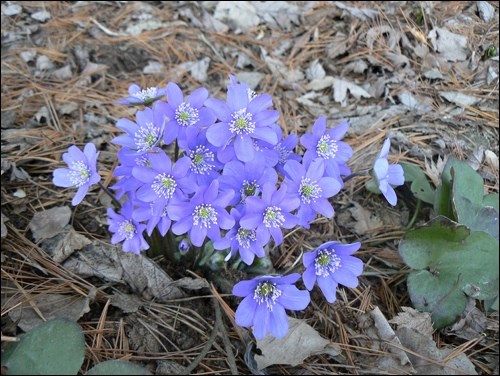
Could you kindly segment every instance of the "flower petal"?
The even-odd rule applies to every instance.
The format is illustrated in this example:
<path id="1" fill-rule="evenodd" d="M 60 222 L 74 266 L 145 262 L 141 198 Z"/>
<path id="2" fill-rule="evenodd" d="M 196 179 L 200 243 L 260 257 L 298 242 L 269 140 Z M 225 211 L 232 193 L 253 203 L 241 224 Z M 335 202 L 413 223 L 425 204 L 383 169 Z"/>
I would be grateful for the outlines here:
<path id="1" fill-rule="evenodd" d="M 234 146 L 235 154 L 239 161 L 248 162 L 254 159 L 254 147 L 252 139 L 247 135 L 242 135 L 240 136 L 236 136 Z"/>
<path id="2" fill-rule="evenodd" d="M 262 140 L 270 144 L 271 145 L 276 145 L 278 142 L 278 138 L 275 131 L 271 128 L 267 127 L 257 127 L 252 135 L 254 138 Z"/>
<path id="3" fill-rule="evenodd" d="M 387 159 L 381 158 L 380 158 L 375 161 L 373 169 L 375 173 L 375 175 L 378 180 L 385 179 L 387 175 L 389 165 Z"/>
<path id="4" fill-rule="evenodd" d="M 247 111 L 253 113 L 257 113 L 263 110 L 272 106 L 272 97 L 268 94 L 262 94 L 253 98 L 250 102 L 247 107 Z"/>
<path id="5" fill-rule="evenodd" d="M 84 186 L 80 186 L 72 200 L 72 205 L 75 206 L 79 204 L 83 199 L 87 193 L 89 189 L 90 188 L 86 185 L 82 185 Z"/>
<path id="6" fill-rule="evenodd" d="M 347 287 L 354 288 L 358 286 L 359 282 L 357 277 L 349 270 L 345 267 L 343 267 L 330 274 L 330 276 L 340 284 L 341 284 Z"/>
<path id="7" fill-rule="evenodd" d="M 342 187 L 340 182 L 336 179 L 332 177 L 325 177 L 321 179 L 320 179 L 318 183 L 322 190 L 322 196 L 326 198 L 329 198 L 335 195 L 340 191 L 341 187 Z"/>
<path id="8" fill-rule="evenodd" d="M 249 327 L 253 325 L 255 313 L 257 306 L 257 302 L 253 299 L 253 295 L 248 295 L 241 301 L 235 313 L 235 320 L 238 325 L 244 327 Z"/>
<path id="9" fill-rule="evenodd" d="M 306 308 L 310 302 L 310 296 L 309 291 L 305 290 L 299 290 L 296 286 L 292 285 L 282 285 L 278 287 L 282 292 L 281 296 L 277 300 L 277 302 L 287 309 L 292 310 L 302 310 Z"/>
<path id="10" fill-rule="evenodd" d="M 334 209 L 327 199 L 323 198 L 318 198 L 315 202 L 311 203 L 311 206 L 314 210 L 322 215 L 327 218 L 332 218 L 334 214 Z"/>
<path id="11" fill-rule="evenodd" d="M 343 257 L 342 258 L 342 266 L 350 271 L 353 275 L 358 276 L 362 275 L 363 269 L 363 264 L 362 260 L 352 256 L 345 256 Z"/>
<path id="12" fill-rule="evenodd" d="M 288 319 L 284 308 L 278 304 L 275 304 L 273 310 L 269 316 L 269 326 L 270 332 L 273 336 L 277 338 L 281 338 L 285 337 L 288 332 L 289 327 L 288 323 Z"/>
<path id="13" fill-rule="evenodd" d="M 265 303 L 257 305 L 254 317 L 253 328 L 253 332 L 256 339 L 262 339 L 266 336 L 269 326 L 270 317 L 270 313 Z"/>
<path id="14" fill-rule="evenodd" d="M 182 104 L 184 100 L 184 97 L 182 92 L 178 85 L 172 82 L 168 82 L 166 90 L 167 94 L 167 99 L 168 103 L 172 105 L 175 108 Z"/>
<path id="15" fill-rule="evenodd" d="M 312 290 L 316 281 L 317 277 L 315 270 L 314 265 L 309 266 L 311 267 L 306 268 L 302 276 L 302 279 L 306 288 L 309 290 Z"/>
<path id="16" fill-rule="evenodd" d="M 74 185 L 74 184 L 70 179 L 69 175 L 70 169 L 66 168 L 58 168 L 53 171 L 53 184 L 57 186 L 66 188 L 75 186 Z"/>
<path id="17" fill-rule="evenodd" d="M 334 303 L 336 300 L 336 289 L 338 285 L 338 283 L 330 277 L 323 277 L 319 276 L 317 279 L 318 283 L 318 285 L 326 299 L 329 303 Z"/>
<path id="18" fill-rule="evenodd" d="M 223 122 L 227 122 L 231 121 L 231 112 L 229 108 L 226 103 L 225 103 L 220 100 L 213 98 L 208 98 L 205 102 L 205 106 L 213 110 L 218 118 Z"/>
<path id="19" fill-rule="evenodd" d="M 220 122 L 212 125 L 208 128 L 206 133 L 206 137 L 209 143 L 217 147 L 221 147 L 226 145 L 231 138 L 232 134 L 229 128 L 227 123 L 220 123 Z"/>
<path id="20" fill-rule="evenodd" d="M 253 279 L 251 280 L 244 280 L 239 282 L 234 285 L 232 290 L 232 294 L 236 296 L 243 297 L 250 295 L 253 297 L 254 291 L 257 286 L 259 282 L 257 280 Z"/>
<path id="21" fill-rule="evenodd" d="M 172 225 L 172 232 L 177 235 L 181 235 L 189 231 L 192 227 L 192 218 L 187 216 Z"/>
<path id="22" fill-rule="evenodd" d="M 389 185 L 388 184 L 387 189 L 384 193 L 381 188 L 381 190 L 384 196 L 389 203 L 390 204 L 394 207 L 397 203 L 397 197 L 395 192 L 393 188 Z"/>
<path id="23" fill-rule="evenodd" d="M 388 183 L 392 185 L 393 186 L 398 186 L 403 185 L 405 181 L 404 178 L 404 172 L 402 166 L 398 164 L 392 164 L 388 166 L 388 175 L 387 179 Z"/>
<path id="24" fill-rule="evenodd" d="M 329 130 L 328 134 L 333 138 L 337 140 L 340 140 L 344 136 L 347 131 L 349 127 L 349 123 L 347 121 L 343 121 L 331 129 Z"/>
<path id="25" fill-rule="evenodd" d="M 187 99 L 187 102 L 191 104 L 194 108 L 200 108 L 206 100 L 207 99 L 209 94 L 207 89 L 203 87 L 197 89 L 190 94 Z"/>

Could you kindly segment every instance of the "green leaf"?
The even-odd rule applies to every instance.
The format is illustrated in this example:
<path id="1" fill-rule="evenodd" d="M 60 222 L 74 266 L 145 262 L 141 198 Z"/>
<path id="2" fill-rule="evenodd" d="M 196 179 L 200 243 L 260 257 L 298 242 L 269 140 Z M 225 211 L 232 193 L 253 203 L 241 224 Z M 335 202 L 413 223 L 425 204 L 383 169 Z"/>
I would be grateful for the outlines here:
<path id="1" fill-rule="evenodd" d="M 375 178 L 372 178 L 365 183 L 365 187 L 368 191 L 373 193 L 376 194 L 381 194 L 381 192 L 378 186 L 378 184 Z"/>
<path id="2" fill-rule="evenodd" d="M 119 360 L 109 360 L 98 364 L 88 371 L 85 375 L 151 375 L 151 373 L 145 368 L 130 362 Z"/>
<path id="3" fill-rule="evenodd" d="M 500 210 L 499 207 L 499 195 L 497 194 L 488 194 L 483 197 L 483 206 L 489 206 L 493 207 L 497 210 Z"/>
<path id="4" fill-rule="evenodd" d="M 452 206 L 452 179 L 450 171 L 452 164 L 455 160 L 450 158 L 446 164 L 441 175 L 441 183 L 437 187 L 435 192 L 434 203 L 434 210 L 436 215 L 441 215 L 449 218 L 455 220 L 456 218 L 453 213 Z"/>
<path id="5" fill-rule="evenodd" d="M 457 279 L 450 275 L 439 276 L 435 271 L 420 270 L 411 272 L 408 278 L 408 291 L 413 304 L 416 309 L 425 312 L 430 312 L 433 325 L 436 328 L 441 328 L 451 324 L 459 317 L 466 307 L 466 297 L 457 284 Z"/>
<path id="6" fill-rule="evenodd" d="M 410 188 L 414 196 L 421 200 L 430 204 L 434 204 L 434 199 L 435 191 L 429 182 L 426 175 L 421 168 L 414 164 L 404 163 L 400 163 L 404 171 L 405 181 L 411 182 Z"/>
<path id="7" fill-rule="evenodd" d="M 2 365 L 8 368 L 7 375 L 76 375 L 80 368 L 84 360 L 85 348 L 84 336 L 81 327 L 73 321 L 61 318 L 49 321 L 39 325 L 26 333 L 16 345 L 14 350 L 8 352 L 8 356 L 4 353 L 2 357 Z"/>
<path id="8" fill-rule="evenodd" d="M 429 267 L 437 271 L 440 276 L 460 276 L 460 287 L 464 292 L 473 293 L 471 297 L 482 300 L 495 298 L 498 294 L 499 263 L 498 254 L 498 242 L 486 233 L 482 232 L 472 232 L 470 236 L 461 243 L 448 245 L 449 249 L 444 252 L 430 263 Z"/>
<path id="9" fill-rule="evenodd" d="M 414 269 L 423 269 L 429 266 L 433 259 L 440 256 L 442 252 L 445 252 L 450 244 L 455 243 L 459 244 L 469 236 L 470 230 L 465 226 L 457 223 L 443 216 L 439 216 L 434 219 L 423 226 L 408 232 L 399 244 L 399 253 L 405 263 L 410 267 Z"/>
<path id="10" fill-rule="evenodd" d="M 465 306 L 466 294 L 474 298 L 485 300 L 494 299 L 498 294 L 499 267 L 498 254 L 498 242 L 490 235 L 482 231 L 472 232 L 465 226 L 440 216 L 423 227 L 410 231 L 399 244 L 399 253 L 407 265 L 416 270 L 411 272 L 408 278 L 408 289 L 411 300 L 417 309 L 424 310 L 432 313 L 433 320 L 437 328 L 450 324 L 461 314 Z"/>
<path id="11" fill-rule="evenodd" d="M 452 188 L 453 200 L 459 197 L 464 197 L 471 201 L 474 204 L 481 204 L 483 200 L 484 184 L 482 177 L 464 161 L 454 160 L 450 170 L 452 178 Z"/>
<path id="12" fill-rule="evenodd" d="M 500 211 L 492 206 L 486 206 L 475 204 L 465 197 L 460 196 L 454 199 L 457 210 L 458 222 L 467 226 L 473 231 L 482 231 L 487 233 L 499 242 L 499 227 L 498 220 Z"/>

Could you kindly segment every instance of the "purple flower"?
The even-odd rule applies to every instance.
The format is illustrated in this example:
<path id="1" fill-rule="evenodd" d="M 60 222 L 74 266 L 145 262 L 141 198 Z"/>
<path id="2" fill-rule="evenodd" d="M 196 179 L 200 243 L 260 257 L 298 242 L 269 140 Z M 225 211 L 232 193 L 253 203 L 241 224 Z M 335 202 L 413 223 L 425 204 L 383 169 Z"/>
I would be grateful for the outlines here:
<path id="1" fill-rule="evenodd" d="M 339 179 L 341 175 L 350 175 L 350 170 L 345 164 L 352 155 L 352 149 L 347 143 L 340 141 L 348 130 L 349 124 L 346 122 L 342 122 L 335 127 L 327 130 L 325 117 L 318 118 L 313 126 L 312 134 L 305 134 L 301 137 L 300 142 L 307 150 L 303 155 L 304 164 L 307 165 L 314 159 L 321 158 L 325 159 L 326 171 L 326 176 L 335 177 Z"/>
<path id="2" fill-rule="evenodd" d="M 186 239 L 182 239 L 178 245 L 178 249 L 181 253 L 185 253 L 189 251 L 190 247 L 189 243 Z"/>
<path id="3" fill-rule="evenodd" d="M 168 155 L 162 150 L 158 150 L 158 153 L 149 153 L 149 165 L 141 166 L 137 166 L 132 169 L 132 174 L 134 178 L 143 183 L 137 191 L 136 195 L 137 199 L 146 202 L 152 202 L 159 199 L 164 199 L 167 203 L 170 199 L 183 200 L 186 194 L 193 191 L 192 182 L 184 178 L 189 168 L 190 162 L 189 158 L 185 157 L 181 158 L 173 165 Z"/>
<path id="4" fill-rule="evenodd" d="M 316 158 L 310 164 L 308 168 L 294 160 L 290 160 L 285 164 L 284 169 L 287 175 L 284 181 L 288 188 L 288 192 L 291 196 L 300 198 L 300 206 L 296 216 L 298 217 L 300 225 L 307 229 L 310 227 L 309 222 L 315 219 L 317 212 L 328 218 L 332 218 L 334 214 L 334 209 L 327 199 L 338 193 L 343 185 L 334 177 L 324 177 L 325 165 L 324 159 Z"/>
<path id="5" fill-rule="evenodd" d="M 184 155 L 189 158 L 191 162 L 187 176 L 188 178 L 192 178 L 199 185 L 208 185 L 214 179 L 220 176 L 220 170 L 222 170 L 222 163 L 219 162 L 216 157 L 217 150 L 214 146 L 207 142 L 206 137 L 206 130 L 201 130 L 194 127 L 189 127 L 186 131 L 186 138 L 178 140 L 179 147 L 184 150 Z"/>
<path id="6" fill-rule="evenodd" d="M 120 178 L 117 183 L 109 188 L 113 189 L 117 191 L 116 198 L 119 199 L 126 193 L 131 192 L 135 192 L 143 183 L 133 177 L 132 172 L 133 168 L 137 166 L 150 166 L 149 158 L 147 153 L 140 154 L 128 148 L 124 147 L 119 150 L 117 154 L 119 160 L 121 164 L 114 169 L 113 175 Z"/>
<path id="7" fill-rule="evenodd" d="M 230 214 L 235 220 L 236 224 L 224 237 L 214 242 L 214 248 L 218 250 L 222 250 L 230 248 L 230 253 L 226 256 L 226 261 L 237 253 L 239 252 L 241 258 L 247 265 L 251 265 L 253 263 L 255 256 L 260 257 L 264 257 L 265 255 L 264 247 L 267 243 L 265 233 L 262 233 L 262 228 L 259 231 L 246 229 L 238 225 L 242 215 L 236 208 L 232 208 Z"/>
<path id="8" fill-rule="evenodd" d="M 234 193 L 233 191 L 219 192 L 219 184 L 218 180 L 214 180 L 209 186 L 201 186 L 194 195 L 188 202 L 176 202 L 167 207 L 167 211 L 171 220 L 178 221 L 172 225 L 172 232 L 177 235 L 181 235 L 188 232 L 191 242 L 194 246 L 201 247 L 204 241 L 207 236 L 214 241 L 220 238 L 220 229 L 228 230 L 232 228 L 235 222 L 234 218 L 227 213 L 226 208 Z"/>
<path id="9" fill-rule="evenodd" d="M 331 241 L 323 244 L 311 252 L 308 252 L 303 255 L 303 263 L 306 269 L 303 274 L 302 278 L 305 285 L 308 290 L 312 290 L 316 281 L 328 302 L 333 303 L 336 299 L 336 289 L 339 284 L 352 288 L 358 286 L 358 276 L 363 272 L 363 261 L 350 255 L 357 251 L 361 245 L 359 242 L 351 244 L 342 244 L 335 241 Z"/>
<path id="10" fill-rule="evenodd" d="M 132 215 L 133 219 L 139 222 L 147 222 L 147 228 L 146 226 L 147 233 L 150 237 L 156 226 L 161 235 L 165 236 L 171 225 L 172 220 L 168 217 L 166 208 L 168 204 L 168 200 L 163 199 L 159 199 L 152 202 L 145 202 L 138 200 L 133 201 L 137 206 Z"/>
<path id="11" fill-rule="evenodd" d="M 244 84 L 231 84 L 228 88 L 227 99 L 226 103 L 214 98 L 208 99 L 204 104 L 215 112 L 220 121 L 210 126 L 207 131 L 207 138 L 209 142 L 215 146 L 223 149 L 232 147 L 238 160 L 245 162 L 253 160 L 256 149 L 254 141 L 258 140 L 262 140 L 272 145 L 277 144 L 278 138 L 272 126 L 279 119 L 279 113 L 274 110 L 266 110 L 273 105 L 271 95 L 265 94 L 254 96 L 248 94 L 248 85 Z"/>
<path id="12" fill-rule="evenodd" d="M 277 163 L 276 168 L 281 174 L 285 174 L 284 170 L 284 166 L 288 160 L 292 160 L 300 162 L 303 158 L 297 154 L 293 151 L 297 145 L 298 141 L 298 138 L 296 134 L 290 134 L 283 139 L 273 148 L 278 152 L 279 158 Z"/>
<path id="13" fill-rule="evenodd" d="M 132 105 L 144 105 L 148 106 L 166 94 L 166 89 L 158 89 L 158 87 L 150 87 L 142 90 L 137 84 L 130 85 L 128 90 L 129 96 L 116 102 L 119 104 Z"/>
<path id="14" fill-rule="evenodd" d="M 294 310 L 302 310 L 306 308 L 310 301 L 310 295 L 308 291 L 298 289 L 293 285 L 301 276 L 297 273 L 282 277 L 263 276 L 252 279 L 239 282 L 233 287 L 233 294 L 244 298 L 239 305 L 235 313 L 235 319 L 237 324 L 243 327 L 249 327 L 253 326 L 253 333 L 256 339 L 263 339 L 269 331 L 275 337 L 280 338 L 284 337 L 288 331 L 288 320 L 286 314 L 285 309 Z"/>
<path id="15" fill-rule="evenodd" d="M 298 197 L 286 197 L 287 186 L 283 183 L 278 191 L 273 183 L 265 183 L 262 189 L 262 198 L 256 197 L 247 197 L 245 205 L 246 213 L 240 221 L 240 225 L 245 229 L 258 231 L 263 234 L 266 244 L 272 235 L 276 246 L 281 244 L 283 240 L 282 228 L 293 228 L 297 223 L 297 217 L 289 213 L 300 205 L 300 201 Z"/>
<path id="16" fill-rule="evenodd" d="M 211 125 L 215 122 L 216 117 L 213 111 L 203 106 L 208 97 L 208 90 L 202 87 L 194 91 L 185 99 L 180 87 L 174 83 L 170 82 L 167 86 L 167 103 L 162 102 L 158 104 L 162 112 L 169 120 L 165 126 L 164 137 L 165 144 L 170 144 L 176 139 L 182 139 L 186 137 L 185 133 L 187 128 L 194 127 L 206 127 Z"/>
<path id="17" fill-rule="evenodd" d="M 92 185 L 98 183 L 101 178 L 97 171 L 97 158 L 99 154 L 96 150 L 95 144 L 87 143 L 84 148 L 83 152 L 76 146 L 70 146 L 67 153 L 64 153 L 62 157 L 68 168 L 58 168 L 53 171 L 53 184 L 60 187 L 73 187 L 78 189 L 72 200 L 72 205 L 76 207 L 83 199 Z"/>
<path id="18" fill-rule="evenodd" d="M 132 252 L 139 255 L 141 250 L 147 250 L 149 247 L 143 236 L 143 232 L 146 227 L 146 225 L 139 223 L 132 218 L 133 210 L 133 204 L 129 201 L 122 206 L 121 214 L 116 214 L 112 208 L 107 209 L 109 228 L 110 232 L 114 233 L 111 239 L 111 244 L 116 244 L 123 241 L 122 250 L 125 252 Z"/>
<path id="19" fill-rule="evenodd" d="M 276 184 L 278 180 L 278 177 L 275 170 L 269 167 L 265 167 L 259 163 L 260 159 L 256 158 L 255 160 L 245 163 L 236 160 L 226 163 L 222 175 L 219 180 L 222 190 L 229 189 L 234 190 L 235 194 L 229 205 L 244 204 L 247 197 L 252 196 L 258 196 L 261 191 L 264 184 L 269 183 Z"/>
<path id="20" fill-rule="evenodd" d="M 386 199 L 391 205 L 395 206 L 397 202 L 397 197 L 393 187 L 405 184 L 404 183 L 404 172 L 402 166 L 395 164 L 389 164 L 387 159 L 390 148 L 390 140 L 388 137 L 384 142 L 382 149 L 378 158 L 374 164 L 373 170 L 378 183 L 379 189 Z"/>
<path id="21" fill-rule="evenodd" d="M 158 105 L 164 102 L 157 102 L 152 108 L 145 108 L 144 110 L 136 112 L 136 118 L 137 124 L 128 119 L 124 118 L 119 119 L 116 126 L 126 132 L 126 134 L 116 137 L 110 142 L 135 150 L 138 154 L 154 151 L 158 149 L 157 146 L 161 140 L 165 124 L 165 116 L 159 109 Z"/>

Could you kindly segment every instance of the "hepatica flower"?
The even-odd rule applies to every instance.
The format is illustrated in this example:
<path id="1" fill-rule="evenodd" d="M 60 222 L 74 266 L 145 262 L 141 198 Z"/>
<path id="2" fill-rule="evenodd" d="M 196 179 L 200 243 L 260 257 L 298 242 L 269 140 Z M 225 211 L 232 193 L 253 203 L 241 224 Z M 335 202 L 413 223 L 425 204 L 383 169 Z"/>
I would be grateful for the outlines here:
<path id="1" fill-rule="evenodd" d="M 298 138 L 296 134 L 290 134 L 284 138 L 274 147 L 277 152 L 279 157 L 278 162 L 276 166 L 277 171 L 284 175 L 285 174 L 284 169 L 284 165 L 290 160 L 294 160 L 300 162 L 303 158 L 297 154 L 293 151 L 297 145 L 298 141 Z"/>
<path id="2" fill-rule="evenodd" d="M 184 155 L 188 157 L 191 162 L 187 176 L 194 179 L 198 185 L 208 185 L 212 180 L 220 175 L 219 171 L 222 170 L 222 164 L 218 161 L 216 156 L 217 152 L 216 148 L 206 140 L 206 130 L 201 130 L 191 127 L 186 130 L 185 139 L 178 139 L 178 144 L 180 148 L 184 150 Z"/>
<path id="3" fill-rule="evenodd" d="M 231 84 L 228 88 L 227 99 L 226 103 L 214 98 L 208 99 L 204 104 L 215 112 L 220 121 L 210 126 L 207 131 L 207 138 L 209 142 L 215 146 L 223 149 L 229 147 L 233 147 L 237 159 L 241 161 L 246 162 L 253 160 L 256 151 L 254 141 L 261 140 L 273 145 L 277 144 L 278 138 L 272 126 L 279 119 L 279 113 L 275 110 L 268 110 L 272 105 L 272 99 L 270 95 L 266 94 L 254 96 L 248 94 L 248 86 L 244 84 Z"/>
<path id="4" fill-rule="evenodd" d="M 300 142 L 308 150 L 304 153 L 303 160 L 307 166 L 313 159 L 320 158 L 325 160 L 326 171 L 328 176 L 340 178 L 340 175 L 350 175 L 350 170 L 345 164 L 352 155 L 352 148 L 346 143 L 341 140 L 347 131 L 349 126 L 347 122 L 343 122 L 330 129 L 326 129 L 326 117 L 318 118 L 313 126 L 312 133 L 305 134 L 301 137 Z"/>
<path id="5" fill-rule="evenodd" d="M 166 89 L 158 89 L 158 87 L 149 87 L 145 89 L 141 89 L 137 84 L 130 85 L 128 90 L 129 96 L 116 102 L 119 104 L 132 105 L 144 105 L 148 106 L 166 94 Z"/>
<path id="6" fill-rule="evenodd" d="M 241 259 L 248 265 L 252 265 L 255 257 L 264 257 L 265 255 L 264 247 L 267 243 L 265 234 L 263 234 L 261 229 L 260 231 L 246 229 L 240 226 L 239 222 L 243 214 L 235 208 L 233 208 L 230 213 L 236 222 L 235 226 L 222 238 L 214 242 L 214 248 L 218 250 L 222 250 L 230 248 L 230 252 L 226 257 L 226 261 L 237 253 L 239 252 Z"/>
<path id="7" fill-rule="evenodd" d="M 288 331 L 288 320 L 286 314 L 285 309 L 294 310 L 302 310 L 306 308 L 310 301 L 310 295 L 308 291 L 299 289 L 293 285 L 301 276 L 297 273 L 282 277 L 263 276 L 252 279 L 239 282 L 233 287 L 233 294 L 244 298 L 239 305 L 235 313 L 235 319 L 237 324 L 243 327 L 253 327 L 253 332 L 256 339 L 263 339 L 269 331 L 272 335 L 278 338 L 284 337 Z"/>
<path id="8" fill-rule="evenodd" d="M 402 166 L 397 164 L 389 164 L 387 159 L 390 148 L 390 140 L 388 137 L 384 142 L 382 149 L 379 156 L 376 160 L 373 168 L 374 174 L 377 180 L 379 190 L 390 204 L 394 206 L 397 202 L 397 198 L 394 187 L 404 184 L 404 172 Z"/>
<path id="9" fill-rule="evenodd" d="M 167 99 L 168 103 L 159 103 L 163 112 L 169 119 L 166 125 L 164 135 L 164 140 L 166 144 L 170 144 L 177 138 L 182 139 L 186 137 L 185 133 L 188 128 L 193 126 L 200 127 L 206 127 L 215 123 L 216 117 L 213 111 L 203 106 L 208 97 L 208 91 L 204 88 L 199 88 L 191 93 L 186 99 L 180 88 L 174 83 L 170 82 L 167 86 Z"/>
<path id="10" fill-rule="evenodd" d="M 174 203 L 167 207 L 167 211 L 170 218 L 177 222 L 172 225 L 172 232 L 177 235 L 181 235 L 187 232 L 193 245 L 198 247 L 202 246 L 204 241 L 207 236 L 214 241 L 220 238 L 220 229 L 229 230 L 234 226 L 235 221 L 225 209 L 235 192 L 231 191 L 219 193 L 219 180 L 215 180 L 208 186 L 201 186 L 198 190 L 188 202 L 180 202 Z"/>
<path id="11" fill-rule="evenodd" d="M 143 236 L 146 225 L 139 223 L 133 219 L 133 206 L 130 200 L 122 206 L 120 214 L 117 214 L 114 210 L 110 208 L 107 210 L 109 227 L 110 232 L 114 233 L 111 239 L 111 244 L 116 244 L 123 241 L 122 250 L 125 252 L 132 252 L 139 255 L 141 250 L 147 250 L 149 247 Z"/>
<path id="12" fill-rule="evenodd" d="M 336 289 L 339 284 L 352 288 L 357 287 L 358 283 L 358 276 L 361 275 L 363 268 L 363 261 L 350 255 L 360 249 L 361 243 L 343 244 L 335 241 L 331 241 L 323 244 L 311 252 L 304 253 L 303 258 L 303 264 L 306 269 L 303 274 L 302 278 L 305 285 L 308 290 L 312 290 L 316 281 L 320 288 L 329 303 L 335 302 L 336 298 Z"/>
<path id="13" fill-rule="evenodd" d="M 53 184 L 57 186 L 66 188 L 71 187 L 78 189 L 72 200 L 72 205 L 76 207 L 83 199 L 92 185 L 98 183 L 101 179 L 97 171 L 97 158 L 99 154 L 96 150 L 95 144 L 87 143 L 84 148 L 83 153 L 78 147 L 74 146 L 69 147 L 68 152 L 64 153 L 62 157 L 68 168 L 59 168 L 53 171 Z"/>
<path id="14" fill-rule="evenodd" d="M 341 184 L 336 178 L 324 176 L 325 166 L 324 160 L 320 158 L 315 158 L 309 165 L 307 169 L 300 163 L 294 160 L 290 160 L 285 164 L 284 169 L 287 175 L 284 181 L 288 188 L 288 192 L 291 197 L 298 197 L 300 200 L 300 207 L 296 214 L 299 220 L 299 224 L 307 229 L 310 227 L 309 222 L 315 219 L 316 213 L 320 213 L 327 218 L 332 218 L 334 214 L 334 209 L 327 199 L 338 193 L 341 188 Z"/>
<path id="15" fill-rule="evenodd" d="M 169 157 L 162 149 L 157 152 L 149 154 L 149 165 L 137 166 L 133 167 L 132 172 L 133 177 L 142 183 L 136 194 L 137 198 L 145 202 L 152 202 L 159 199 L 165 199 L 168 203 L 172 198 L 182 200 L 185 194 L 192 190 L 192 183 L 186 180 L 185 177 L 189 168 L 190 162 L 189 158 L 185 157 L 181 158 L 173 165 Z"/>
<path id="16" fill-rule="evenodd" d="M 300 205 L 300 200 L 296 197 L 286 197 L 287 186 L 283 183 L 278 191 L 273 183 L 265 183 L 262 189 L 262 198 L 251 196 L 246 198 L 245 207 L 246 213 L 240 221 L 240 225 L 244 228 L 250 230 L 255 230 L 263 234 L 266 244 L 272 236 L 276 245 L 282 244 L 283 239 L 282 228 L 293 228 L 297 223 L 297 217 L 289 213 Z"/>
<path id="17" fill-rule="evenodd" d="M 136 112 L 136 118 L 137 124 L 128 119 L 124 118 L 119 119 L 116 126 L 126 132 L 126 134 L 116 137 L 110 142 L 135 150 L 138 154 L 149 152 L 156 150 L 159 143 L 162 137 L 166 119 L 164 114 L 158 110 L 158 106 L 154 106 L 154 108 L 145 108 L 144 110 Z"/>
<path id="18" fill-rule="evenodd" d="M 260 193 L 264 184 L 269 183 L 276 184 L 278 180 L 278 176 L 275 170 L 271 167 L 267 167 L 259 162 L 259 157 L 254 160 L 246 163 L 235 160 L 229 162 L 225 164 L 222 175 L 219 180 L 221 184 L 221 189 L 231 189 L 236 193 L 229 205 L 244 204 L 248 196 L 258 196 Z"/>

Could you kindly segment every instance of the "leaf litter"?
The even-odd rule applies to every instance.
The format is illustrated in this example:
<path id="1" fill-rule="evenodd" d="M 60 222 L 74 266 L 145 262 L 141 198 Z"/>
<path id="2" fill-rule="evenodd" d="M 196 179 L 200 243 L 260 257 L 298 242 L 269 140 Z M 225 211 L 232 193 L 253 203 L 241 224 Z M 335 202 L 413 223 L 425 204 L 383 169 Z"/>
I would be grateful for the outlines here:
<path id="1" fill-rule="evenodd" d="M 204 84 L 214 93 L 223 93 L 229 73 L 250 84 L 253 90 L 269 92 L 282 116 L 280 124 L 286 133 L 304 133 L 318 116 L 327 116 L 329 126 L 348 119 L 352 125 L 345 139 L 360 153 L 375 151 L 384 136 L 390 135 L 403 160 L 419 164 L 436 183 L 444 160 L 450 155 L 470 160 L 485 178 L 488 191 L 498 191 L 498 58 L 481 59 L 487 48 L 498 45 L 498 9 L 487 2 L 422 3 L 423 21 L 418 23 L 410 3 L 386 2 L 370 5 L 360 2 L 239 2 L 87 3 L 38 5 L 11 1 L 2 5 L 2 241 L 3 281 L 8 288 L 1 293 L 22 302 L 26 290 L 38 298 L 58 293 L 79 298 L 97 288 L 96 299 L 88 299 L 90 310 L 82 317 L 83 308 L 72 317 L 88 329 L 89 353 L 104 358 L 148 359 L 159 372 L 164 364 L 188 365 L 195 358 L 210 331 L 213 312 L 206 304 L 207 286 L 168 265 L 163 260 L 125 254 L 110 245 L 104 219 L 104 197 L 92 191 L 81 206 L 69 213 L 42 216 L 71 199 L 68 192 L 62 194 L 51 185 L 51 172 L 60 165 L 60 156 L 70 144 L 97 140 L 102 150 L 104 175 L 110 183 L 114 151 L 107 144 L 117 119 L 128 115 L 128 111 L 111 103 L 125 94 L 130 83 L 148 86 L 175 80 L 188 92 Z M 434 333 L 440 341 L 404 325 L 391 332 L 385 317 L 395 317 L 409 302 L 400 288 L 404 274 L 394 248 L 413 208 L 403 200 L 398 212 L 381 210 L 374 195 L 362 194 L 363 178 L 354 178 L 346 184 L 346 194 L 337 199 L 335 224 L 318 219 L 309 232 L 297 231 L 288 236 L 280 253 L 290 249 L 292 259 L 315 240 L 355 239 L 364 243 L 361 254 L 368 267 L 359 287 L 353 291 L 341 290 L 338 302 L 327 306 L 319 294 L 312 293 L 317 309 L 303 313 L 311 330 L 302 336 L 340 351 L 339 356 L 289 347 L 297 359 L 279 360 L 272 348 L 262 353 L 274 361 L 265 366 L 273 373 L 349 373 L 356 367 L 360 373 L 412 373 L 415 369 L 436 372 L 495 373 L 498 329 L 491 315 L 481 316 L 472 306 L 467 317 L 460 318 L 453 332 Z M 229 332 L 240 373 L 249 373 L 241 355 L 248 338 L 232 321 L 236 302 L 224 296 L 224 324 Z M 196 371 L 227 373 L 226 350 L 216 343 Z M 367 155 L 352 160 L 352 171 L 366 169 Z M 53 290 L 32 284 L 33 272 Z M 135 340 L 128 346 L 122 340 L 128 332 Z M 32 18 L 38 12 L 46 12 L 39 20 Z M 400 339 L 400 345 L 393 344 L 394 335 Z M 11 306 L 2 305 L 2 316 Z M 113 309 L 103 308 L 109 299 Z M 479 342 L 472 337 L 485 333 Z"/>

